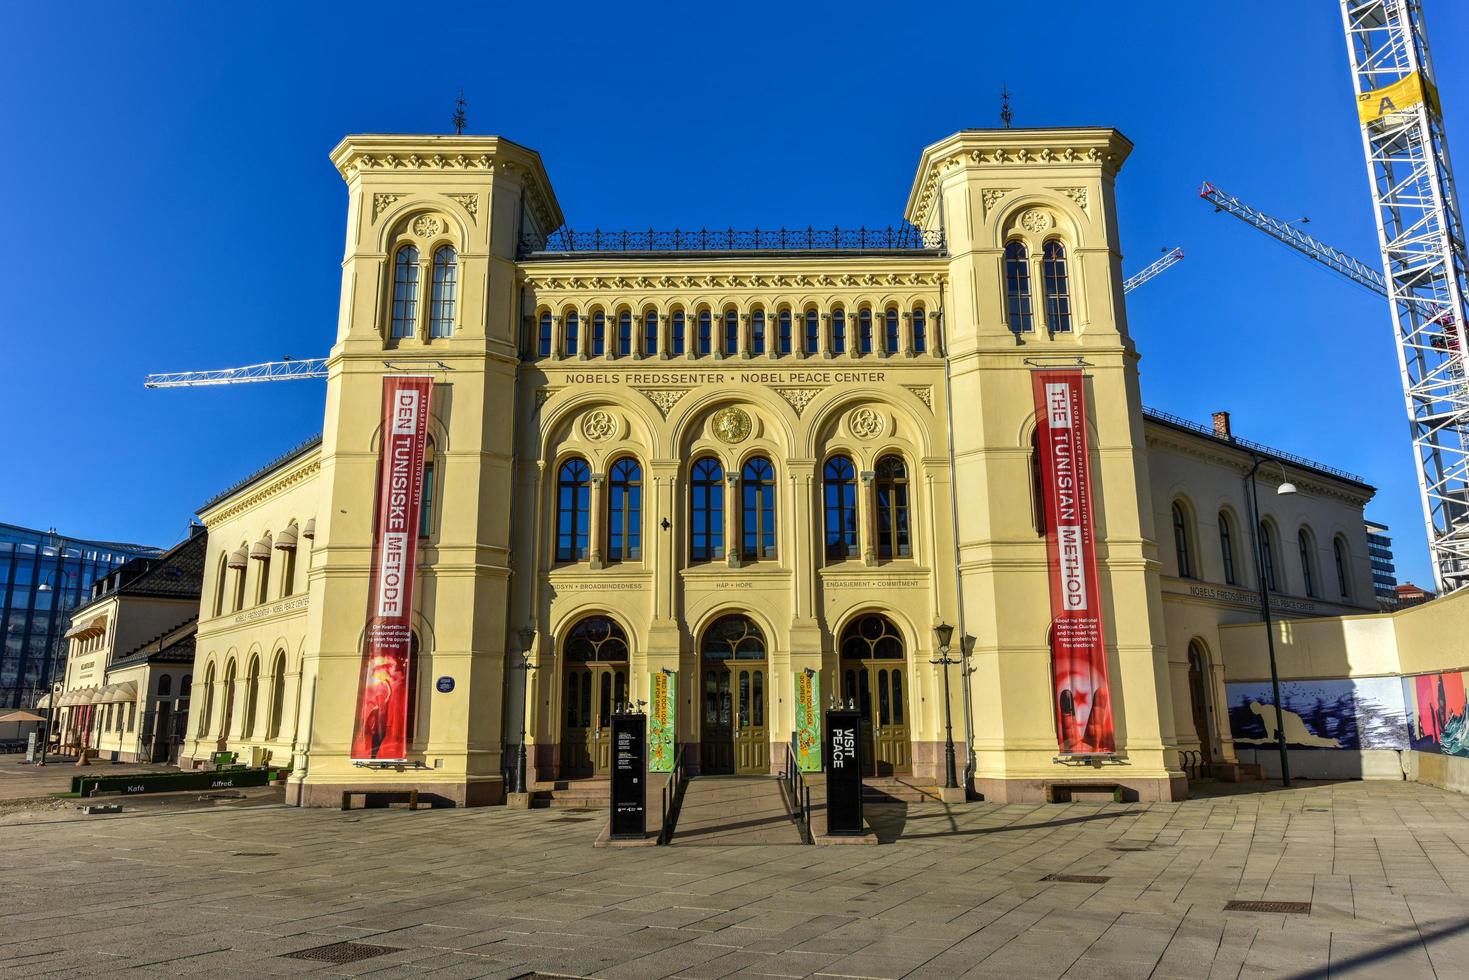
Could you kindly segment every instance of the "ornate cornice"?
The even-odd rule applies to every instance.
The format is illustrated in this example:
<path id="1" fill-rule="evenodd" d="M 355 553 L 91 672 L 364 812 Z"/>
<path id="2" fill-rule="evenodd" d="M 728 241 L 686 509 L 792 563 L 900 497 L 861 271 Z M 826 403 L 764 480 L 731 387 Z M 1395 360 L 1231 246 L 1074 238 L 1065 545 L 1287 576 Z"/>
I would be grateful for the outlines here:
<path id="1" fill-rule="evenodd" d="M 273 480 L 258 486 L 245 496 L 221 501 L 228 505 L 207 515 L 200 515 L 201 519 L 210 531 L 260 503 L 285 491 L 315 476 L 321 469 L 320 455 L 315 455 L 303 464 L 295 467 Z"/>
<path id="2" fill-rule="evenodd" d="M 675 274 L 622 276 L 616 275 L 555 275 L 525 274 L 523 284 L 532 289 L 550 291 L 589 291 L 630 290 L 675 292 L 694 289 L 740 290 L 903 287 L 938 288 L 948 282 L 945 272 L 788 273 Z"/>

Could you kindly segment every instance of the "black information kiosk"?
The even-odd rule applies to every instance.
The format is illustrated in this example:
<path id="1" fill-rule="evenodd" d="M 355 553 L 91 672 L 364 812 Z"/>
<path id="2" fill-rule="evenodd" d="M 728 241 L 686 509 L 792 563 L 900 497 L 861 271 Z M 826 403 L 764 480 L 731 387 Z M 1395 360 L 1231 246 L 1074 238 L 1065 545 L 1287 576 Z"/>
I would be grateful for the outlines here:
<path id="1" fill-rule="evenodd" d="M 864 834 L 862 803 L 862 771 L 860 726 L 861 722 L 860 712 L 855 710 L 828 710 L 826 717 L 827 833 L 832 836 L 860 836 Z"/>
<path id="2" fill-rule="evenodd" d="M 622 840 L 642 840 L 646 835 L 647 741 L 646 727 L 647 715 L 619 713 L 612 716 L 611 725 L 612 741 L 611 818 L 610 838 Z"/>

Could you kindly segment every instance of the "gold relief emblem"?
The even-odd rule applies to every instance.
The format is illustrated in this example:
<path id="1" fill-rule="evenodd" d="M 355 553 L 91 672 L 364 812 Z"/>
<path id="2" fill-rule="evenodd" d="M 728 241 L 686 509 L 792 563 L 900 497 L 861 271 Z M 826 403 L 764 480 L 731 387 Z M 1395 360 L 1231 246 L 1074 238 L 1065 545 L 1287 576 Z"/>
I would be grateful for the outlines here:
<path id="1" fill-rule="evenodd" d="M 604 441 L 615 434 L 617 427 L 616 419 L 610 412 L 600 409 L 589 413 L 583 420 L 582 427 L 583 434 L 589 439 L 595 441 Z"/>
<path id="2" fill-rule="evenodd" d="M 873 438 L 881 434 L 885 428 L 883 417 L 876 411 L 870 408 L 860 408 L 853 411 L 849 417 L 849 427 L 854 436 L 865 439 Z"/>
<path id="3" fill-rule="evenodd" d="M 746 439 L 750 434 L 752 427 L 751 419 L 743 410 L 736 408 L 724 408 L 714 414 L 711 427 L 715 436 L 727 444 L 736 444 Z"/>

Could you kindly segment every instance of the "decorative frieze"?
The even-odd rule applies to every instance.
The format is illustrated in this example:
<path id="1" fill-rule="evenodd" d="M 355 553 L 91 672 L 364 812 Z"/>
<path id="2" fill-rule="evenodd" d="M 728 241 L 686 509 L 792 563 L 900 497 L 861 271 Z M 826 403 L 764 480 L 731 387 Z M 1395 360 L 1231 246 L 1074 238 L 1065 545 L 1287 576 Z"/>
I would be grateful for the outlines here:
<path id="1" fill-rule="evenodd" d="M 930 411 L 933 411 L 932 392 L 932 385 L 905 385 L 901 386 L 909 391 L 921 400 Z"/>
<path id="2" fill-rule="evenodd" d="M 791 405 L 797 416 L 800 417 L 809 403 L 824 389 L 811 387 L 796 387 L 794 388 L 776 388 L 776 392 Z"/>
<path id="3" fill-rule="evenodd" d="M 646 397 L 659 409 L 662 416 L 666 419 L 676 403 L 686 395 L 690 389 L 655 388 L 639 388 L 638 390 Z"/>

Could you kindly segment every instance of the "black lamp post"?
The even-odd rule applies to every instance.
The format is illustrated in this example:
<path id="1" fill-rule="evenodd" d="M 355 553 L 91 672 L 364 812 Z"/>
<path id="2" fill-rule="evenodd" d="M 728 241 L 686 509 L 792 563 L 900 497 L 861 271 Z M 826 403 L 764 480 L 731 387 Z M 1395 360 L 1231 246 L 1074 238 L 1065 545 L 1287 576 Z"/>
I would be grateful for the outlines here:
<path id="1" fill-rule="evenodd" d="M 946 789 L 958 789 L 954 743 L 952 736 L 952 727 L 949 678 L 949 666 L 959 661 L 948 656 L 954 628 L 946 623 L 940 623 L 934 630 L 940 649 L 940 657 L 929 662 L 943 666 L 946 737 L 945 743 Z"/>
<path id="2" fill-rule="evenodd" d="M 1252 453 L 1253 465 L 1248 476 L 1255 522 L 1256 560 L 1260 604 L 1266 637 L 1276 718 L 1276 736 L 1281 768 L 1282 787 L 1289 787 L 1291 783 L 1286 739 L 1283 730 L 1283 714 L 1269 600 L 1269 585 L 1266 573 L 1265 548 L 1265 529 L 1259 507 L 1256 475 L 1261 465 L 1270 462 L 1280 469 L 1282 481 L 1277 490 L 1278 495 L 1295 494 L 1296 488 L 1287 478 L 1283 466 L 1279 461 Z"/>
<path id="3" fill-rule="evenodd" d="M 527 627 L 518 631 L 522 646 L 522 661 L 516 668 L 524 672 L 522 722 L 519 742 L 515 792 L 524 795 L 527 791 L 526 775 L 527 761 L 526 738 L 530 700 L 530 672 L 537 667 L 530 662 L 530 652 L 536 636 L 536 629 Z"/>

